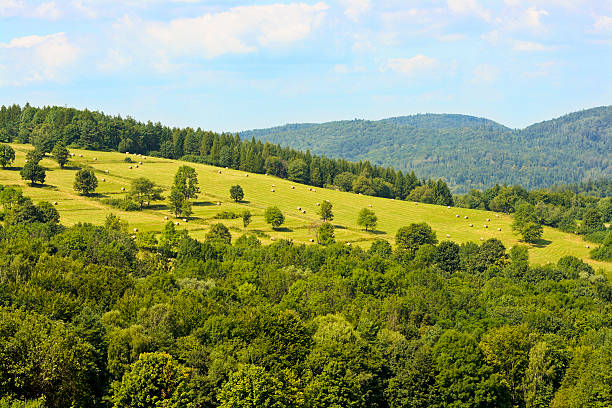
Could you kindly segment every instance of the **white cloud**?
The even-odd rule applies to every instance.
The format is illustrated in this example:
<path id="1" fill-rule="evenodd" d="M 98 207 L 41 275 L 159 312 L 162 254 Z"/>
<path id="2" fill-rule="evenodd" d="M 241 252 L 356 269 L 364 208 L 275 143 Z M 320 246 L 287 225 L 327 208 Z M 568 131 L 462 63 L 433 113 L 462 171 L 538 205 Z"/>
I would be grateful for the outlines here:
<path id="1" fill-rule="evenodd" d="M 547 16 L 549 13 L 545 10 L 538 10 L 534 5 L 525 10 L 523 18 L 524 24 L 528 27 L 535 28 L 539 28 L 541 25 L 540 16 Z"/>
<path id="2" fill-rule="evenodd" d="M 358 21 L 361 16 L 369 11 L 372 7 L 371 0 L 341 0 L 340 2 L 345 8 L 344 14 L 350 19 L 354 21 Z"/>
<path id="3" fill-rule="evenodd" d="M 596 32 L 605 33 L 612 32 L 612 17 L 610 17 L 602 15 L 603 16 L 598 16 L 593 26 L 594 31 Z"/>
<path id="4" fill-rule="evenodd" d="M 439 65 L 439 60 L 420 54 L 410 58 L 390 58 L 381 68 L 383 72 L 389 70 L 406 75 L 413 76 L 437 68 Z"/>
<path id="5" fill-rule="evenodd" d="M 206 14 L 200 17 L 175 19 L 168 22 L 136 20 L 125 16 L 113 26 L 113 31 L 117 36 L 117 48 L 130 50 L 152 60 L 162 71 L 166 71 L 174 59 L 182 57 L 213 58 L 227 54 L 241 54 L 257 52 L 260 48 L 282 46 L 294 43 L 307 38 L 321 22 L 329 8 L 327 4 L 320 2 L 313 5 L 302 3 L 276 4 L 235 7 L 223 12 Z"/>
<path id="6" fill-rule="evenodd" d="M 11 15 L 15 14 L 25 6 L 23 0 L 0 0 L 0 15 L 4 16 Z"/>
<path id="7" fill-rule="evenodd" d="M 481 64 L 476 67 L 473 72 L 473 82 L 491 82 L 495 80 L 499 74 L 499 70 L 495 67 L 488 64 Z"/>
<path id="8" fill-rule="evenodd" d="M 29 36 L 11 39 L 8 43 L 0 43 L 0 59 L 5 62 L 0 80 L 0 84 L 11 85 L 22 85 L 30 82 L 52 80 L 61 80 L 60 73 L 67 67 L 76 61 L 78 50 L 68 40 L 64 32 L 43 36 Z"/>
<path id="9" fill-rule="evenodd" d="M 550 47 L 537 42 L 528 41 L 524 41 L 514 40 L 513 43 L 512 49 L 516 51 L 525 51 L 529 52 L 540 51 L 547 51 L 553 49 Z"/>
<path id="10" fill-rule="evenodd" d="M 481 6 L 476 0 L 447 0 L 447 5 L 450 11 L 456 14 L 474 15 L 486 21 L 491 21 L 491 15 L 489 11 Z"/>
<path id="11" fill-rule="evenodd" d="M 41 4 L 35 8 L 32 12 L 32 16 L 39 18 L 55 20 L 61 17 L 62 13 L 57 7 L 54 1 L 49 1 L 51 2 L 46 2 Z"/>

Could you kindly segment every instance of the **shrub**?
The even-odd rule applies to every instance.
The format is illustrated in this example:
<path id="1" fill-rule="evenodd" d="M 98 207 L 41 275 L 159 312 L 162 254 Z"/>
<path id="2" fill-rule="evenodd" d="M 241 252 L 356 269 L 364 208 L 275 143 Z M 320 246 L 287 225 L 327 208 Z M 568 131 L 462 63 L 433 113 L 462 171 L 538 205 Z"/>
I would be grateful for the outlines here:
<path id="1" fill-rule="evenodd" d="M 136 211 L 140 210 L 140 206 L 132 200 L 123 198 L 122 199 L 112 198 L 101 200 L 105 204 L 124 211 Z"/>

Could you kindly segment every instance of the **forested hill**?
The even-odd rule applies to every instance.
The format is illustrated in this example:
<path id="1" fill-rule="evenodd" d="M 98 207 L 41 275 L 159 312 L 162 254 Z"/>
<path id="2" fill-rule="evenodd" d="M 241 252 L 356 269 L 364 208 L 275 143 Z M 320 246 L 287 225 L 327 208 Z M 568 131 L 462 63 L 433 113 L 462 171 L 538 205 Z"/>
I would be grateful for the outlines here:
<path id="1" fill-rule="evenodd" d="M 368 160 L 376 164 L 392 166 L 400 170 L 413 170 L 421 177 L 433 178 L 444 177 L 455 192 L 464 192 L 473 188 L 486 188 L 497 183 L 518 184 L 528 188 L 539 188 L 556 184 L 573 183 L 612 175 L 612 105 L 585 110 L 533 125 L 521 130 L 514 130 L 487 119 L 455 114 L 423 114 L 385 119 L 377 121 L 358 120 L 329 122 L 321 124 L 291 124 L 278 127 L 241 132 L 244 139 L 254 138 L 333 157 L 338 157 L 353 161 Z"/>

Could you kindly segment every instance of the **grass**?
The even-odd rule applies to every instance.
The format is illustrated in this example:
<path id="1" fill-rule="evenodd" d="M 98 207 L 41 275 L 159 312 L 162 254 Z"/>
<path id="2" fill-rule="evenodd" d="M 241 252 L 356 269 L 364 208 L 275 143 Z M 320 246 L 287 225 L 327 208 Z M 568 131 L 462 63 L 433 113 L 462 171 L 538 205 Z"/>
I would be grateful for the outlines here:
<path id="1" fill-rule="evenodd" d="M 511 229 L 512 216 L 493 212 L 455 208 L 365 196 L 320 188 L 313 191 L 307 186 L 274 177 L 198 164 L 187 163 L 197 170 L 201 192 L 193 207 L 194 213 L 186 223 L 179 219 L 180 227 L 187 229 L 194 238 L 203 239 L 210 225 L 220 221 L 227 225 L 235 239 L 242 233 L 242 219 L 216 220 L 213 216 L 222 211 L 252 211 L 253 219 L 247 230 L 261 232 L 263 242 L 269 242 L 273 239 L 291 239 L 295 242 L 306 243 L 315 238 L 315 227 L 319 220 L 317 203 L 328 200 L 332 203 L 337 240 L 368 247 L 374 239 L 383 238 L 393 242 L 395 233 L 399 227 L 415 222 L 427 222 L 436 232 L 439 240 L 452 240 L 459 243 L 497 237 L 508 247 L 521 243 Z M 163 187 L 167 195 L 178 167 L 185 163 L 180 161 L 116 153 L 71 149 L 75 155 L 65 169 L 60 169 L 56 162 L 47 157 L 40 163 L 48 169 L 45 185 L 32 187 L 20 178 L 19 169 L 24 164 L 26 152 L 33 148 L 29 145 L 12 144 L 16 154 L 16 160 L 11 169 L 0 170 L 0 184 L 18 186 L 35 201 L 45 200 L 57 203 L 63 225 L 70 225 L 80 222 L 103 223 L 108 213 L 113 212 L 140 231 L 160 231 L 167 221 L 164 217 L 174 220 L 164 200 L 143 211 L 125 212 L 101 203 L 102 198 L 123 198 L 133 178 L 144 176 Z M 566 255 L 573 255 L 583 259 L 597 269 L 602 268 L 612 277 L 612 263 L 590 260 L 588 245 L 580 236 L 545 227 L 541 244 L 530 246 L 530 261 L 536 264 L 554 262 Z M 79 196 L 72 188 L 76 170 L 85 164 L 94 168 L 99 182 L 95 197 Z M 262 219 L 265 208 L 273 205 L 278 206 L 286 217 L 284 228 L 275 231 Z M 363 231 L 357 224 L 357 213 L 369 205 L 379 218 L 375 232 Z M 245 193 L 244 202 L 236 203 L 229 198 L 229 188 L 240 183 Z M 125 163 L 125 157 L 130 157 L 134 163 Z M 296 207 L 301 207 L 306 213 L 299 212 Z"/>

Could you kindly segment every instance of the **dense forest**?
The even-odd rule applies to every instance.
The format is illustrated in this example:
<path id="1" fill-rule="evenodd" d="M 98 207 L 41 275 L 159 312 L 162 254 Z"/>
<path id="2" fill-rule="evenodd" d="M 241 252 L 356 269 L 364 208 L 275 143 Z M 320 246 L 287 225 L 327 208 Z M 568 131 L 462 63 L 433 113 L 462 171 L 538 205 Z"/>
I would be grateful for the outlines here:
<path id="1" fill-rule="evenodd" d="M 612 403 L 612 286 L 606 277 L 571 255 L 556 263 L 530 267 L 526 246 L 507 248 L 498 240 L 461 244 L 439 240 L 427 224 L 413 224 L 399 230 L 394 244 L 378 239 L 368 250 L 342 244 L 297 245 L 285 240 L 266 246 L 247 233 L 230 242 L 229 232 L 220 227 L 200 243 L 169 221 L 161 234 L 129 233 L 128 225 L 111 213 L 103 226 L 80 224 L 64 227 L 52 203 L 34 203 L 13 186 L 0 189 L 0 407 L 314 407 L 396 408 L 403 407 L 610 407 Z"/>
<path id="2" fill-rule="evenodd" d="M 444 178 L 455 193 L 467 193 L 471 188 L 485 189 L 497 184 L 519 184 L 529 189 L 546 187 L 556 184 L 576 183 L 612 175 L 612 106 L 576 112 L 553 120 L 538 123 L 521 130 L 513 130 L 489 120 L 463 115 L 428 114 L 393 118 L 376 121 L 359 120 L 331 122 L 320 124 L 293 124 L 272 128 L 242 132 L 243 137 L 278 143 L 298 149 L 354 161 L 368 160 L 377 165 L 391 166 L 400 171 L 413 171 L 425 178 Z"/>

